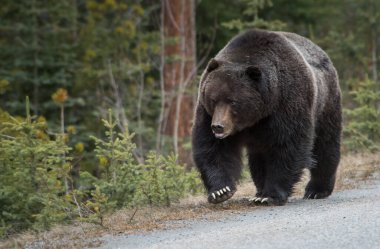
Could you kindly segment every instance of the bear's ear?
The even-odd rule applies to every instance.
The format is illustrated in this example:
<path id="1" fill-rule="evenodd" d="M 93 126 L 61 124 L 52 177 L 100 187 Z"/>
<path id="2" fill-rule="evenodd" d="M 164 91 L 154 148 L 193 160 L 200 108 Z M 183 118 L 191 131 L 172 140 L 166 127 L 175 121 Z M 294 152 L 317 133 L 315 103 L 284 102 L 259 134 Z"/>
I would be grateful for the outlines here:
<path id="1" fill-rule="evenodd" d="M 218 61 L 214 60 L 216 59 L 211 59 L 207 66 L 207 72 L 210 72 L 214 70 L 219 67 L 219 65 Z"/>
<path id="2" fill-rule="evenodd" d="M 255 81 L 259 81 L 260 80 L 262 75 L 261 76 L 261 72 L 259 68 L 254 66 L 248 66 L 250 67 L 246 68 L 246 73 L 249 77 L 250 78 Z"/>

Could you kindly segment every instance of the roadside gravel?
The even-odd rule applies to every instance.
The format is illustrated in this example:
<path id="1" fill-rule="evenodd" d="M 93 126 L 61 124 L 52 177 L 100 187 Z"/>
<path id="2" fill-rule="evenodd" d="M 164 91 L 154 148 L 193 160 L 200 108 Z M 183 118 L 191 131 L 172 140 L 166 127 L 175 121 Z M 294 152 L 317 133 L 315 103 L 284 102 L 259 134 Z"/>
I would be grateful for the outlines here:
<path id="1" fill-rule="evenodd" d="M 299 248 L 318 249 L 341 248 L 348 249 L 353 248 L 372 249 L 380 248 L 380 181 L 362 186 L 358 189 L 354 189 L 337 192 L 327 199 L 319 200 L 312 200 L 292 199 L 287 205 L 278 207 L 266 207 L 254 208 L 239 214 L 232 214 L 222 219 L 214 220 L 205 218 L 191 221 L 175 222 L 180 228 L 147 232 L 141 232 L 125 235 L 107 235 L 101 239 L 105 241 L 100 248 L 105 249 L 131 248 L 135 249 L 146 248 L 162 248 L 211 249 L 232 248 L 249 249 L 290 248 L 295 249 Z"/>

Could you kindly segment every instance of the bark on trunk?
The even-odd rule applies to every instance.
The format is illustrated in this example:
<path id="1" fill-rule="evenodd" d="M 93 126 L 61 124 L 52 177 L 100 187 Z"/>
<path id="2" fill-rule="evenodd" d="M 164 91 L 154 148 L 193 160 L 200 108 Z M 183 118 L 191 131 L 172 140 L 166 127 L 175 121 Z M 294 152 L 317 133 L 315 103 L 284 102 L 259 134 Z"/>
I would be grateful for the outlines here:
<path id="1" fill-rule="evenodd" d="M 161 132 L 173 138 L 173 145 L 175 152 L 180 154 L 180 158 L 186 161 L 188 156 L 182 146 L 182 139 L 190 136 L 191 130 L 191 124 L 193 112 L 193 99 L 192 94 L 185 91 L 192 81 L 196 73 L 195 56 L 195 27 L 194 4 L 194 0 L 162 0 L 163 21 L 164 49 L 164 66 L 163 70 L 164 78 L 165 100 L 165 110 Z"/>

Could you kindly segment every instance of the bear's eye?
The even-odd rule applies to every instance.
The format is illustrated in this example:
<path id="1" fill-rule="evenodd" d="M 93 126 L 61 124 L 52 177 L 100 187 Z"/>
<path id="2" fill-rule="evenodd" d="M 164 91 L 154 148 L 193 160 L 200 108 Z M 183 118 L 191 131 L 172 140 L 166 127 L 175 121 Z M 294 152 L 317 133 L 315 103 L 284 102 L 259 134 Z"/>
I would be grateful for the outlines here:
<path id="1" fill-rule="evenodd" d="M 259 81 L 260 80 L 262 76 L 261 72 L 259 68 L 254 66 L 250 66 L 246 69 L 246 73 L 252 80 L 257 81 Z"/>
<path id="2" fill-rule="evenodd" d="M 233 100 L 229 100 L 229 104 L 232 106 L 236 106 L 237 104 L 237 102 Z"/>

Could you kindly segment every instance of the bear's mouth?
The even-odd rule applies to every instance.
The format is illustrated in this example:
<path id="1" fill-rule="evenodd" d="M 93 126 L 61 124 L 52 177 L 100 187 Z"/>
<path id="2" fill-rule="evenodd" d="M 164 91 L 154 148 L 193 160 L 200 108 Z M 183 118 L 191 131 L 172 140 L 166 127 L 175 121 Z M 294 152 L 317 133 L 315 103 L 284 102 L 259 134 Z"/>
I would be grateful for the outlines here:
<path id="1" fill-rule="evenodd" d="M 228 136 L 228 134 L 224 133 L 219 133 L 213 132 L 215 137 L 218 139 L 222 139 Z"/>

